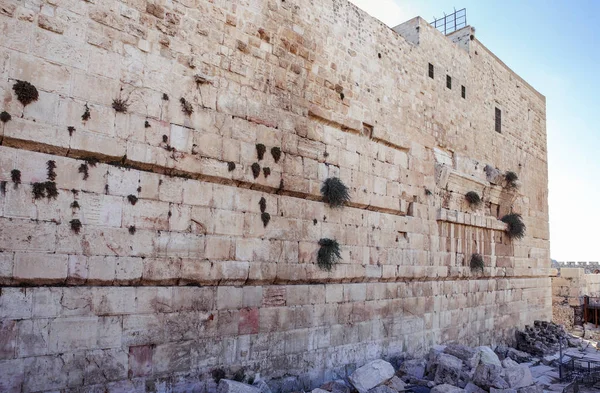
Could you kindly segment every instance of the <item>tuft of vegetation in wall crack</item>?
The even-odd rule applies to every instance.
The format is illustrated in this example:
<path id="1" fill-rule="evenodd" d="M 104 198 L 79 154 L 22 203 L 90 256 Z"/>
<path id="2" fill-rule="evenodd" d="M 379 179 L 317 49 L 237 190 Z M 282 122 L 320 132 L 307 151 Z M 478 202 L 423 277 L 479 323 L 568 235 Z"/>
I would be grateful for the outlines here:
<path id="1" fill-rule="evenodd" d="M 482 255 L 477 253 L 473 253 L 471 257 L 470 262 L 470 268 L 472 272 L 476 272 L 479 271 L 484 272 L 484 261 Z"/>
<path id="2" fill-rule="evenodd" d="M 506 232 L 509 238 L 514 239 L 521 239 L 525 236 L 526 228 L 521 215 L 516 213 L 506 215 L 500 219 L 501 221 L 507 224 Z"/>
<path id="3" fill-rule="evenodd" d="M 13 89 L 16 95 L 18 100 L 25 106 L 26 106 L 32 102 L 37 101 L 39 97 L 39 94 L 35 86 L 30 83 L 26 81 L 18 81 L 13 85 Z"/>
<path id="4" fill-rule="evenodd" d="M 325 180 L 321 188 L 321 193 L 323 197 L 324 202 L 328 203 L 333 208 L 343 207 L 346 203 L 350 201 L 349 191 L 347 187 L 340 179 L 336 177 L 332 177 Z"/>
<path id="5" fill-rule="evenodd" d="M 475 208 L 480 206 L 481 205 L 483 201 L 477 192 L 473 191 L 469 191 L 465 196 L 465 198 L 469 204 L 470 206 Z"/>
<path id="6" fill-rule="evenodd" d="M 319 246 L 320 246 L 317 257 L 317 264 L 322 270 L 331 271 L 333 267 L 341 261 L 341 253 L 339 244 L 336 240 L 325 238 L 319 240 Z"/>

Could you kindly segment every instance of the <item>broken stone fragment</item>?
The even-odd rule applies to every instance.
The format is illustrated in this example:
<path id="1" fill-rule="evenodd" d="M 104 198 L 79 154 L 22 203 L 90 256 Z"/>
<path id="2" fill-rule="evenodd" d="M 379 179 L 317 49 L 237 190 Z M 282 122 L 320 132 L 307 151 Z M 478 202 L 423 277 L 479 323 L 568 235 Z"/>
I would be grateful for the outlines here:
<path id="1" fill-rule="evenodd" d="M 436 386 L 432 389 L 431 388 L 431 393 L 463 393 L 466 391 L 465 390 L 455 386 L 447 384 L 444 384 Z"/>
<path id="2" fill-rule="evenodd" d="M 465 393 L 486 393 L 486 391 L 471 382 L 469 382 L 465 387 L 464 389 Z"/>
<path id="3" fill-rule="evenodd" d="M 502 367 L 497 365 L 489 364 L 480 364 L 476 369 L 472 379 L 473 383 L 484 389 L 488 389 L 491 387 L 509 387 L 504 380 L 501 382 Z"/>
<path id="4" fill-rule="evenodd" d="M 526 387 L 531 385 L 534 383 L 532 375 L 529 368 L 525 365 L 521 365 L 514 367 L 510 367 L 505 370 L 505 378 L 508 383 L 510 388 L 517 388 L 515 389 Z"/>
<path id="5" fill-rule="evenodd" d="M 420 379 L 424 378 L 426 362 L 422 359 L 416 359 L 410 360 L 405 361 L 401 364 L 399 368 L 399 372 L 403 374 L 415 378 Z"/>
<path id="6" fill-rule="evenodd" d="M 485 346 L 481 346 L 476 348 L 479 364 L 495 365 L 499 367 L 503 367 L 498 356 L 490 347 Z"/>
<path id="7" fill-rule="evenodd" d="M 406 383 L 396 376 L 395 376 L 385 384 L 396 391 L 400 391 L 404 390 L 406 387 Z"/>
<path id="8" fill-rule="evenodd" d="M 537 385 L 531 385 L 531 386 L 520 388 L 517 391 L 517 393 L 544 393 L 544 389 L 541 386 Z"/>
<path id="9" fill-rule="evenodd" d="M 221 379 L 217 388 L 217 393 L 260 393 L 260 390 L 256 387 L 239 382 L 234 381 L 225 379 Z"/>
<path id="10" fill-rule="evenodd" d="M 520 365 L 516 361 L 510 358 L 507 358 L 502 361 L 502 367 L 505 368 L 514 367 Z"/>
<path id="11" fill-rule="evenodd" d="M 435 373 L 434 376 L 434 382 L 437 384 L 441 384 L 458 385 L 460 379 L 462 368 L 462 360 L 452 355 L 441 353 L 434 362 Z"/>
<path id="12" fill-rule="evenodd" d="M 515 348 L 510 348 L 507 352 L 507 357 L 512 359 L 518 363 L 524 363 L 529 362 L 532 360 L 532 356 L 528 353 L 514 349 Z"/>
<path id="13" fill-rule="evenodd" d="M 369 390 L 369 393 L 397 393 L 397 391 L 386 385 L 381 385 Z"/>
<path id="14" fill-rule="evenodd" d="M 350 375 L 349 380 L 359 393 L 366 393 L 371 389 L 381 384 L 386 382 L 394 376 L 395 372 L 393 366 L 389 363 L 381 359 L 378 359 L 370 362 L 359 368 Z"/>
<path id="15" fill-rule="evenodd" d="M 321 386 L 321 389 L 334 393 L 350 393 L 350 387 L 342 380 L 334 380 L 336 381 L 331 381 L 326 383 Z"/>

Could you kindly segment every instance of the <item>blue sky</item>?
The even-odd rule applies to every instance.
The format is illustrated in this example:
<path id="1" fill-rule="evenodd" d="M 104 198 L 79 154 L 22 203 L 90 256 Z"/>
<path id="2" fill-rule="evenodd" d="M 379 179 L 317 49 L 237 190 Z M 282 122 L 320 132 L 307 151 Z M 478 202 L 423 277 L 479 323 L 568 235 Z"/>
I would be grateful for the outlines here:
<path id="1" fill-rule="evenodd" d="M 456 9 L 467 8 L 468 23 L 476 28 L 477 38 L 517 73 L 545 96 L 547 101 L 547 124 L 549 159 L 549 187 L 551 258 L 562 261 L 600 261 L 600 118 L 594 118 L 594 113 L 600 114 L 599 90 L 600 86 L 600 19 L 600 1 L 539 1 L 512 0 L 500 2 L 465 0 L 459 3 L 442 0 L 349 0 L 390 26 L 394 26 L 418 15 L 430 21 Z"/>

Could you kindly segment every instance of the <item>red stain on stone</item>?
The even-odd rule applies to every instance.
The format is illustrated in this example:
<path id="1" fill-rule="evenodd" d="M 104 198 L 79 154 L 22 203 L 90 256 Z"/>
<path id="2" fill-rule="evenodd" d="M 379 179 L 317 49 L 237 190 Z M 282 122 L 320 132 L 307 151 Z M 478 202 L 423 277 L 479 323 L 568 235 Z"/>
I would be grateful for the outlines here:
<path id="1" fill-rule="evenodd" d="M 247 308 L 240 310 L 239 329 L 239 334 L 257 334 L 259 330 L 259 313 L 258 308 Z"/>
<path id="2" fill-rule="evenodd" d="M 148 345 L 144 346 L 137 346 L 129 347 L 129 378 L 133 377 L 146 376 L 152 374 L 152 346 Z"/>

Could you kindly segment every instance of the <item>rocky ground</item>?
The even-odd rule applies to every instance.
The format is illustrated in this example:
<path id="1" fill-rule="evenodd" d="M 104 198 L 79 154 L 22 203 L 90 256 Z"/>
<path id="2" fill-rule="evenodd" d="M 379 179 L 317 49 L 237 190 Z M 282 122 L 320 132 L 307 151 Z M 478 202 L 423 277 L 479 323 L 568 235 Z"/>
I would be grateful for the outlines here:
<path id="1" fill-rule="evenodd" d="M 357 369 L 345 380 L 331 381 L 312 391 L 312 393 L 397 393 L 403 392 L 426 393 L 561 393 L 567 384 L 559 381 L 558 363 L 560 346 L 559 339 L 563 342 L 565 359 L 571 358 L 600 360 L 600 353 L 590 341 L 583 340 L 569 334 L 560 326 L 550 323 L 536 321 L 535 325 L 516 332 L 516 348 L 500 345 L 493 349 L 486 346 L 473 348 L 458 344 L 441 345 L 433 348 L 425 358 L 412 358 L 394 359 L 393 363 L 380 359 L 372 361 Z M 218 386 L 217 393 L 271 393 L 268 384 L 258 378 L 252 385 L 223 379 Z M 600 386 L 582 386 L 580 392 L 600 392 Z"/>

